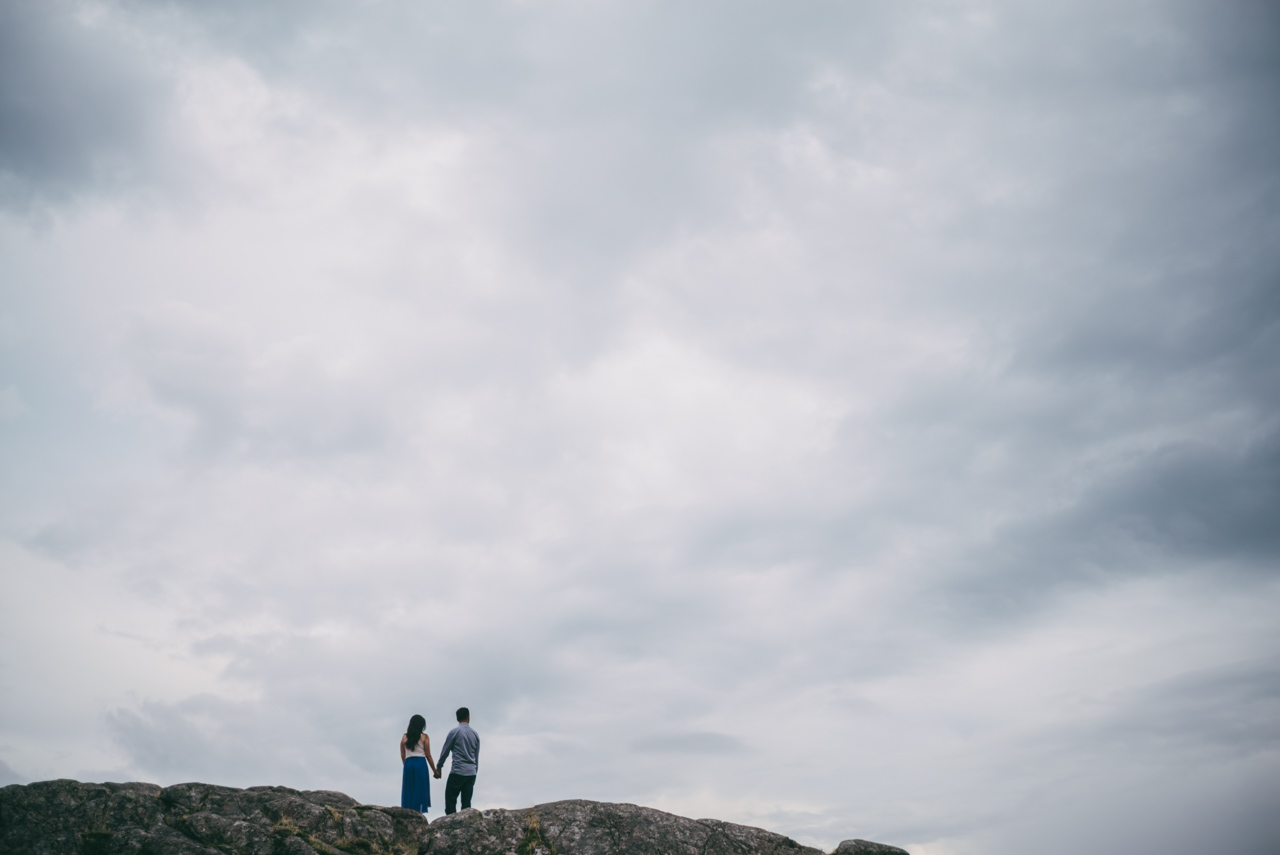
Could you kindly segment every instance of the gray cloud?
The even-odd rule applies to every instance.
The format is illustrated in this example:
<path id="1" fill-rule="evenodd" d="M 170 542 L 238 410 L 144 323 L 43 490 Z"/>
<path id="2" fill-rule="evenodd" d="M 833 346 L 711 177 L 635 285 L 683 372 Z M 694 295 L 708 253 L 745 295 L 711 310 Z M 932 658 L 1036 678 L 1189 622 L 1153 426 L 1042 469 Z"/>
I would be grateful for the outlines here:
<path id="1" fill-rule="evenodd" d="M 632 743 L 634 749 L 641 752 L 675 754 L 685 756 L 693 756 L 705 754 L 727 754 L 740 753 L 747 750 L 741 740 L 728 735 L 711 732 L 696 732 L 692 733 L 664 733 L 638 739 Z"/>
<path id="2" fill-rule="evenodd" d="M 28 783 L 29 779 L 19 774 L 6 764 L 0 761 L 0 786 L 11 784 L 21 784 Z"/>
<path id="3" fill-rule="evenodd" d="M 78 20 L 70 3 L 7 3 L 0 12 L 0 151 L 0 192 L 8 204 L 23 206 L 43 196 L 62 200 L 89 186 L 125 187 L 148 169 L 147 158 L 155 155 L 154 139 L 161 121 L 166 89 L 120 34 Z"/>
<path id="4" fill-rule="evenodd" d="M 1268 851 L 1277 837 L 1262 794 L 1275 792 L 1277 420 L 1276 184 L 1275 12 L 1267 3 L 969 4 L 678 6 L 131 3 L 8 9 L 20 47 L 3 60 L 38 86 L 12 88 L 0 104 L 9 205 L 0 223 L 0 388 L 24 409 L 2 423 L 0 771 L 334 788 L 387 804 L 398 785 L 391 744 L 415 711 L 438 741 L 464 703 L 486 739 L 483 803 L 513 805 L 573 797 L 622 800 L 767 826 L 825 846 L 853 836 L 886 839 L 927 855 L 1032 851 Z"/>

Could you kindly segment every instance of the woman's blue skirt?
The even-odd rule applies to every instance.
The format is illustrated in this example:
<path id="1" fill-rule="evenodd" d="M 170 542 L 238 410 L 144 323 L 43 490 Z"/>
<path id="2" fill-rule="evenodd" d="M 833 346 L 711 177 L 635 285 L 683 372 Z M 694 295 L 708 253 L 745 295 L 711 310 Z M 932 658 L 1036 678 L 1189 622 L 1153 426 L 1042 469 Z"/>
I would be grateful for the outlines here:
<path id="1" fill-rule="evenodd" d="M 403 766 L 403 772 L 401 806 L 421 812 L 426 813 L 430 805 L 430 794 L 429 787 L 430 773 L 425 758 L 415 756 L 405 759 Z"/>

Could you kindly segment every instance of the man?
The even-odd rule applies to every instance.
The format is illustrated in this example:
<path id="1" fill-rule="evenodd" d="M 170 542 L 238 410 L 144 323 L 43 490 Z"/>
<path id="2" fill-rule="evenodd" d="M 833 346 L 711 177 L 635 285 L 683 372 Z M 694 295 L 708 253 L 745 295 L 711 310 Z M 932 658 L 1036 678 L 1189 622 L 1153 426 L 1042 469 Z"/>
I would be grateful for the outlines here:
<path id="1" fill-rule="evenodd" d="M 456 813 L 456 801 L 461 794 L 462 809 L 470 809 L 477 771 L 480 742 L 479 736 L 470 726 L 468 708 L 464 707 L 456 711 L 457 726 L 449 732 L 444 741 L 436 767 L 435 778 L 441 777 L 444 759 L 452 752 L 453 760 L 445 791 L 445 815 Z"/>

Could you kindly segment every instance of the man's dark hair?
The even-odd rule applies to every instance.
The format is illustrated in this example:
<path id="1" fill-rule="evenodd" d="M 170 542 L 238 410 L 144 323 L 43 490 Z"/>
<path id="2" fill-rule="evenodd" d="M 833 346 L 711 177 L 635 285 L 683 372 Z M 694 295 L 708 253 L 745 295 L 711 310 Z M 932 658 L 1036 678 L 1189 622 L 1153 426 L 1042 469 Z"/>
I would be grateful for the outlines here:
<path id="1" fill-rule="evenodd" d="M 469 708 L 463 707 L 456 710 L 456 718 L 458 722 L 462 722 L 470 718 Z"/>

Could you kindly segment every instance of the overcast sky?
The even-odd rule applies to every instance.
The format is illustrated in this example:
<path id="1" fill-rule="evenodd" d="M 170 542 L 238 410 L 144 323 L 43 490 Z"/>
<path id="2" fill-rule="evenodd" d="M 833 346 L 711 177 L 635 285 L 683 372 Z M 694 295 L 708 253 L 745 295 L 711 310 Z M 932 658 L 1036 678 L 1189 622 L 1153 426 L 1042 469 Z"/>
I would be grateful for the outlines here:
<path id="1" fill-rule="evenodd" d="M 763 826 L 827 848 L 851 836 L 882 840 L 924 855 L 1276 853 L 1280 843 L 1280 10 L 1271 0 L 422 2 L 0 2 L 0 784 L 61 777 L 340 789 L 370 803 L 398 803 L 397 742 L 411 713 L 422 713 L 437 746 L 464 703 L 484 741 L 476 806 L 518 807 L 565 798 L 623 801 Z"/>

